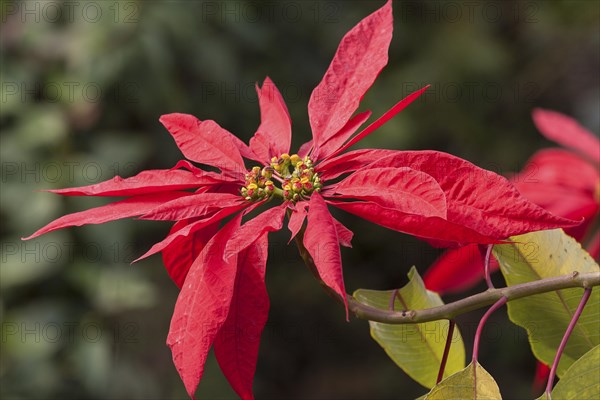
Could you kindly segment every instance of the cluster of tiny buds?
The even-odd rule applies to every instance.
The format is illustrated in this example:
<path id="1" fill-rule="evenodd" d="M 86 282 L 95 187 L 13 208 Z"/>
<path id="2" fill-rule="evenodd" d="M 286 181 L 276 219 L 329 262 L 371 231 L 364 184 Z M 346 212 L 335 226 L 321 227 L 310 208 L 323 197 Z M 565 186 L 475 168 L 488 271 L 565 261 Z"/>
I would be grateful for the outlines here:
<path id="1" fill-rule="evenodd" d="M 320 191 L 322 187 L 322 183 L 317 173 L 315 173 L 313 163 L 307 156 L 302 158 L 296 154 L 291 155 L 287 154 L 283 154 L 279 157 L 272 157 L 270 165 L 262 168 L 257 166 L 253 167 L 245 176 L 245 185 L 241 188 L 240 192 L 243 198 L 249 201 L 263 200 L 269 198 L 275 194 L 285 200 L 295 202 L 302 199 L 307 199 L 311 193 Z M 281 182 L 281 189 L 274 186 L 273 180 Z"/>
<path id="2" fill-rule="evenodd" d="M 315 191 L 321 191 L 322 185 L 319 176 L 315 172 L 312 162 L 308 156 L 301 158 L 296 154 L 290 155 L 284 154 L 278 158 L 274 157 L 271 161 L 271 167 L 283 178 L 282 187 L 283 191 L 282 195 L 285 200 L 296 201 L 306 198 Z"/>
<path id="3" fill-rule="evenodd" d="M 273 181 L 271 179 L 273 172 L 272 167 L 267 167 L 261 168 L 255 165 L 249 173 L 245 175 L 245 186 L 240 189 L 241 194 L 246 200 L 251 201 L 266 199 L 272 195 L 275 189 Z"/>

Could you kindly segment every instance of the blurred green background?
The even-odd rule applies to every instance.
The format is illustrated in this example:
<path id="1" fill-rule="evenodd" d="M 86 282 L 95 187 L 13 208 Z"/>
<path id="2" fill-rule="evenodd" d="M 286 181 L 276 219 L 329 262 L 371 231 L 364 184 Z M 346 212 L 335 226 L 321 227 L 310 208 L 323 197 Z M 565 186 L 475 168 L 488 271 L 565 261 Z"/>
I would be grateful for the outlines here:
<path id="1" fill-rule="evenodd" d="M 384 1 L 144 1 L 2 1 L 0 38 L 1 96 L 1 222 L 0 317 L 2 321 L 0 396 L 4 399 L 180 399 L 187 398 L 165 342 L 177 290 L 156 256 L 131 267 L 130 263 L 168 232 L 169 224 L 128 220 L 55 232 L 29 242 L 19 240 L 58 216 L 105 203 L 107 199 L 63 198 L 38 190 L 91 184 L 116 175 L 129 176 L 145 169 L 170 168 L 182 157 L 167 131 L 157 122 L 162 113 L 183 112 L 214 120 L 246 141 L 260 123 L 254 84 L 269 75 L 282 91 L 293 120 L 295 148 L 310 137 L 306 105 L 312 89 L 320 81 L 342 36 L 358 21 L 382 5 Z M 534 106 L 551 108 L 574 116 L 594 132 L 599 132 L 600 1 L 508 1 L 488 2 L 454 1 L 394 1 L 394 35 L 388 65 L 361 104 L 378 116 L 415 88 L 431 83 L 429 92 L 360 145 L 400 149 L 433 149 L 447 151 L 502 174 L 518 171 L 534 150 L 551 145 L 536 132 L 529 115 Z M 287 246 L 287 232 L 272 234 L 267 283 L 273 307 L 263 336 L 255 384 L 257 398 L 348 399 L 410 399 L 427 392 L 403 373 L 370 338 L 367 321 L 344 322 L 343 310 L 324 293 L 301 263 L 295 249 Z M 355 234 L 354 249 L 343 251 L 346 284 L 349 292 L 358 288 L 389 289 L 402 285 L 412 264 L 423 272 L 440 252 L 417 240 L 344 214 L 336 214 Z M 531 383 L 535 366 L 524 331 L 508 323 L 505 312 L 498 312 L 485 329 L 480 361 L 497 380 L 505 398 L 532 398 Z M 211 355 L 198 394 L 201 399 L 235 398 Z M 474 312 L 458 321 L 466 343 L 471 343 L 481 312 Z"/>

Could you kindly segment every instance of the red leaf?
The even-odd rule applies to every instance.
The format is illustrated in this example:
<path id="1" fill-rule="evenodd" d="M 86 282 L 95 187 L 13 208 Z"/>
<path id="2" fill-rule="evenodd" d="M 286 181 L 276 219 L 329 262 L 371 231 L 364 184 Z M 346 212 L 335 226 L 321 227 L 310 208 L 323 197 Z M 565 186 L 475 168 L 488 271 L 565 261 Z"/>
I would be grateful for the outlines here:
<path id="1" fill-rule="evenodd" d="M 214 351 L 222 371 L 232 387 L 242 399 L 253 399 L 252 384 L 256 368 L 261 334 L 267 321 L 269 306 L 269 299 L 265 285 L 265 270 L 268 252 L 268 241 L 267 234 L 262 234 L 253 244 L 239 254 L 238 259 L 238 270 L 235 282 L 234 293 L 226 322 L 221 328 L 214 342 Z"/>
<path id="2" fill-rule="evenodd" d="M 165 203 L 157 207 L 142 215 L 139 219 L 150 220 L 169 220 L 174 221 L 191 218 L 202 217 L 223 208 L 236 207 L 246 203 L 240 195 L 228 193 L 200 193 L 190 195 L 185 198 L 179 199 Z"/>
<path id="3" fill-rule="evenodd" d="M 291 236 L 289 242 L 294 238 L 302 227 L 302 226 L 307 214 L 308 201 L 300 201 L 294 205 L 294 209 L 290 216 L 288 223 L 288 228 L 291 232 Z M 342 246 L 352 248 L 351 241 L 353 237 L 353 233 L 340 222 L 333 218 L 333 219 L 339 241 Z"/>
<path id="4" fill-rule="evenodd" d="M 226 217 L 248 206 L 247 204 L 243 204 L 237 206 L 220 209 L 208 216 L 206 216 L 200 219 L 195 218 L 182 220 L 176 223 L 170 233 L 161 241 L 155 244 L 144 254 L 132 262 L 133 263 L 137 262 L 152 255 L 176 245 L 182 240 L 193 240 L 188 237 L 196 232 L 196 231 L 201 230 L 210 225 L 217 223 Z M 177 224 L 184 223 L 181 225 Z"/>
<path id="5" fill-rule="evenodd" d="M 231 235 L 239 226 L 242 214 L 238 214 L 235 218 L 225 225 L 207 244 L 192 265 L 177 300 L 171 322 L 167 343 L 171 349 L 174 363 L 183 381 L 189 396 L 193 397 L 204 371 L 204 365 L 210 348 L 214 340 L 227 318 L 233 293 L 237 267 L 237 254 L 228 261 L 223 261 L 223 250 L 226 242 Z"/>
<path id="6" fill-rule="evenodd" d="M 335 198 L 350 198 L 371 201 L 383 207 L 400 211 L 405 213 L 416 214 L 428 217 L 435 216 L 445 219 L 447 212 L 445 196 L 444 192 L 435 180 L 425 173 L 404 167 L 398 168 L 372 168 L 359 170 L 346 178 L 336 185 L 334 190 Z"/>
<path id="7" fill-rule="evenodd" d="M 303 158 L 304 157 L 310 154 L 311 151 L 313 147 L 313 140 L 309 140 L 311 141 L 306 142 L 300 146 L 300 147 L 297 153 L 299 157 Z"/>
<path id="8" fill-rule="evenodd" d="M 344 36 L 331 63 L 322 80 L 312 93 L 308 105 L 309 117 L 315 145 L 317 149 L 344 126 L 357 108 L 363 96 L 373 83 L 379 73 L 387 63 L 388 57 L 387 53 L 392 36 L 392 6 L 390 0 L 384 6 L 367 17 L 360 22 Z"/>
<path id="9" fill-rule="evenodd" d="M 578 222 L 555 216 L 520 195 L 516 188 L 506 179 L 492 172 L 479 168 L 467 161 L 445 153 L 433 151 L 402 151 L 372 163 L 367 168 L 406 166 L 423 172 L 433 177 L 445 192 L 448 211 L 448 221 L 468 228 L 484 236 L 502 240 L 511 236 L 533 231 L 578 225 Z"/>
<path id="10" fill-rule="evenodd" d="M 600 140 L 592 133 L 570 117 L 557 112 L 538 108 L 534 110 L 533 115 L 534 122 L 540 132 L 547 138 L 569 148 L 576 150 L 582 154 L 587 156 L 596 163 L 600 163 Z"/>
<path id="11" fill-rule="evenodd" d="M 318 152 L 313 154 L 312 157 L 313 161 L 324 159 L 338 150 L 356 131 L 361 125 L 365 123 L 371 115 L 371 111 L 366 111 L 356 115 L 349 120 L 343 128 L 333 135 L 319 147 Z"/>
<path id="12" fill-rule="evenodd" d="M 451 222 L 439 217 L 426 217 L 422 215 L 411 214 L 397 210 L 386 208 L 372 202 L 345 202 L 328 200 L 328 203 L 341 209 L 387 228 L 419 237 L 436 247 L 455 247 L 464 245 L 470 243 L 498 243 L 499 241 L 494 238 L 487 237 L 467 227 Z"/>
<path id="13" fill-rule="evenodd" d="M 267 77 L 264 82 L 262 88 L 256 86 L 261 112 L 261 123 L 254 137 L 250 139 L 250 147 L 257 156 L 268 163 L 272 157 L 278 157 L 282 154 L 289 153 L 291 141 L 291 120 L 286 106 L 280 93 L 272 81 Z"/>
<path id="14" fill-rule="evenodd" d="M 236 176 L 242 176 L 247 172 L 239 149 L 239 140 L 229 132 L 221 127 L 215 122 L 211 120 L 201 121 L 195 117 L 187 114 L 174 113 L 161 116 L 160 121 L 172 135 L 185 157 L 193 161 L 213 166 L 225 172 L 232 173 Z"/>
<path id="15" fill-rule="evenodd" d="M 58 194 L 73 196 L 128 196 L 146 194 L 158 192 L 181 190 L 200 187 L 206 185 L 222 183 L 210 175 L 202 176 L 197 176 L 191 172 L 184 170 L 176 169 L 174 170 L 149 170 L 143 171 L 135 176 L 124 179 L 118 176 L 106 181 L 96 184 L 81 187 L 50 190 L 47 191 Z"/>
<path id="16" fill-rule="evenodd" d="M 348 248 L 352 248 L 351 241 L 353 237 L 353 232 L 351 231 L 340 222 L 334 218 L 333 219 L 336 231 L 340 245 Z"/>
<path id="17" fill-rule="evenodd" d="M 532 392 L 537 393 L 542 392 L 545 388 L 548 379 L 550 374 L 551 368 L 537 360 L 536 366 L 536 370 L 534 376 L 534 380 L 532 386 Z"/>
<path id="18" fill-rule="evenodd" d="M 575 202 L 587 202 L 594 199 L 594 193 L 600 179 L 600 175 L 597 168 L 574 153 L 570 151 L 559 149 L 546 149 L 537 152 L 529 159 L 523 171 L 510 179 L 521 193 L 539 205 L 558 215 L 565 216 L 563 212 L 557 210 L 551 207 L 573 206 Z M 575 200 L 567 201 L 563 196 L 567 194 L 574 198 L 580 198 L 579 201 Z M 558 191 L 557 195 L 553 196 L 547 192 Z"/>
<path id="19" fill-rule="evenodd" d="M 210 239 L 215 235 L 219 227 L 219 222 L 214 222 L 207 226 L 195 230 L 187 235 L 177 235 L 177 232 L 190 226 L 191 223 L 187 220 L 182 220 L 174 224 L 167 238 L 175 238 L 168 243 L 162 250 L 162 256 L 163 262 L 168 273 L 171 278 L 180 289 L 183 285 L 191 266 Z M 147 256 L 147 254 L 137 259 L 136 261 Z"/>
<path id="20" fill-rule="evenodd" d="M 397 150 L 377 149 L 361 149 L 348 152 L 342 155 L 322 161 L 315 168 L 323 180 L 331 180 L 364 167 L 378 160 L 396 153 L 398 152 Z"/>
<path id="21" fill-rule="evenodd" d="M 484 278 L 484 269 L 483 265 L 484 261 L 477 244 L 471 244 L 466 246 L 449 250 L 436 260 L 434 264 L 429 268 L 424 276 L 424 281 L 427 288 L 441 294 L 461 292 L 474 286 Z M 498 269 L 498 262 L 491 256 L 490 263 L 490 273 Z"/>
<path id="22" fill-rule="evenodd" d="M 378 119 L 372 123 L 366 128 L 355 136 L 343 146 L 331 154 L 332 157 L 344 151 L 360 141 L 380 127 L 418 98 L 429 86 L 428 84 L 427 86 L 407 96 L 395 105 Z"/>
<path id="23" fill-rule="evenodd" d="M 37 231 L 28 237 L 21 240 L 27 240 L 55 230 L 73 226 L 80 226 L 88 224 L 99 224 L 124 218 L 137 216 L 145 213 L 169 201 L 180 198 L 189 196 L 190 194 L 186 192 L 164 192 L 162 193 L 136 196 L 123 200 L 87 210 L 66 215 L 55 220 Z"/>
<path id="24" fill-rule="evenodd" d="M 312 258 L 323 282 L 337 293 L 342 299 L 344 303 L 346 311 L 346 319 L 349 320 L 348 306 L 344 284 L 340 248 L 335 222 L 327 207 L 326 203 L 319 193 L 315 192 L 311 196 L 309 204 L 308 219 L 304 240 L 304 246 L 308 251 Z"/>
<path id="25" fill-rule="evenodd" d="M 295 237 L 301 228 L 303 224 L 307 214 L 308 201 L 300 201 L 295 204 L 292 212 L 289 218 L 288 224 L 288 228 L 291 233 L 290 241 L 288 243 Z"/>
<path id="26" fill-rule="evenodd" d="M 592 220 L 597 213 L 600 206 L 594 196 L 594 191 L 600 179 L 597 169 L 573 152 L 560 149 L 546 149 L 538 152 L 529 160 L 523 171 L 511 178 L 519 192 L 528 199 L 556 215 L 566 218 L 576 220 L 586 219 L 581 225 L 565 229 L 568 234 L 580 240 L 584 237 Z"/>
<path id="27" fill-rule="evenodd" d="M 586 235 L 595 216 L 598 212 L 598 205 L 594 198 L 593 190 L 599 179 L 595 168 L 573 152 L 560 149 L 546 149 L 538 152 L 531 157 L 523 171 L 510 179 L 523 196 L 553 213 L 565 218 L 577 220 L 584 218 L 584 223 L 564 230 L 579 241 Z M 483 264 L 476 245 L 472 245 L 449 251 L 440 257 L 428 270 L 424 277 L 427 287 L 440 293 L 458 292 L 471 288 L 483 278 Z M 493 272 L 497 267 L 497 262 L 492 258 L 490 265 Z"/>
<path id="28" fill-rule="evenodd" d="M 227 243 L 224 253 L 224 257 L 229 258 L 237 254 L 252 244 L 256 239 L 264 233 L 276 231 L 281 229 L 283 225 L 283 220 L 286 210 L 286 204 L 284 203 L 277 207 L 272 208 L 247 221 L 237 230 L 233 234 L 231 238 Z"/>

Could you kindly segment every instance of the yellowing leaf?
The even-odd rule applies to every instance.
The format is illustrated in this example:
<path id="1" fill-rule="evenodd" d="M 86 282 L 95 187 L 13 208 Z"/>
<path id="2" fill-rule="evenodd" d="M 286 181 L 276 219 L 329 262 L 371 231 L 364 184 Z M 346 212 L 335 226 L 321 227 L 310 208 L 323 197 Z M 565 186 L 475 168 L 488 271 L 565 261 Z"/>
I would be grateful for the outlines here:
<path id="1" fill-rule="evenodd" d="M 466 368 L 444 380 L 437 385 L 426 395 L 425 400 L 471 399 L 482 400 L 501 400 L 502 398 L 498 387 L 492 376 L 479 364 L 470 363 Z"/>
<path id="2" fill-rule="evenodd" d="M 574 400 L 589 399 L 600 399 L 600 346 L 596 346 L 572 364 L 552 391 L 552 399 L 557 400 L 570 399 Z"/>
<path id="3" fill-rule="evenodd" d="M 449 321 L 444 320 L 424 323 L 396 325 L 374 322 L 370 321 L 371 335 L 379 343 L 394 362 L 412 378 L 427 388 L 432 388 L 435 384 L 449 329 Z M 410 280 L 408 284 L 399 290 L 395 302 L 395 310 L 414 309 L 422 309 L 444 305 L 439 295 L 426 289 L 422 280 L 414 267 L 407 273 Z M 463 368 L 465 363 L 465 353 L 463 341 L 457 327 L 455 326 L 451 348 L 445 370 L 445 377 L 449 376 Z M 354 293 L 355 298 L 362 303 L 381 309 L 388 309 L 393 291 L 379 291 L 360 289 Z"/>
<path id="4" fill-rule="evenodd" d="M 576 271 L 581 273 L 596 272 L 600 270 L 599 266 L 579 244 L 561 230 L 550 230 L 531 233 L 510 238 L 513 243 L 494 246 L 494 253 L 500 264 L 501 270 L 509 286 L 551 277 L 570 274 Z M 582 288 L 570 288 L 537 295 L 509 302 L 508 313 L 511 321 L 527 330 L 532 351 L 537 358 L 548 365 L 552 364 L 559 344 L 578 305 L 584 292 Z M 561 377 L 573 362 L 600 343 L 600 291 L 595 288 L 567 344 L 556 373 Z"/>

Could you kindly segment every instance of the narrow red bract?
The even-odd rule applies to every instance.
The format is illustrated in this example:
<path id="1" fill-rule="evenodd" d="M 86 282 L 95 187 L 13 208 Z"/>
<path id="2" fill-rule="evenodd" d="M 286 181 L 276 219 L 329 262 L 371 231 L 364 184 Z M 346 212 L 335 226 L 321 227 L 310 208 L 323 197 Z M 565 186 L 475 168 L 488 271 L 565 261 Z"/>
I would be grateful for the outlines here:
<path id="1" fill-rule="evenodd" d="M 214 344 L 214 351 L 218 362 L 224 374 L 237 394 L 243 399 L 253 399 L 252 386 L 258 355 L 261 334 L 267 321 L 269 306 L 269 299 L 264 280 L 268 249 L 268 239 L 266 234 L 262 234 L 251 246 L 239 253 L 238 260 L 238 267 L 233 294 L 227 319 L 217 335 Z"/>
<path id="2" fill-rule="evenodd" d="M 260 126 L 248 145 L 210 119 L 202 121 L 191 115 L 175 113 L 162 116 L 159 121 L 168 129 L 186 159 L 218 168 L 220 173 L 204 171 L 185 159 L 169 170 L 144 171 L 131 178 L 117 178 L 87 187 L 55 190 L 57 194 L 95 196 L 131 196 L 118 202 L 60 218 L 33 234 L 28 239 L 60 228 L 132 217 L 148 220 L 176 221 L 169 234 L 138 259 L 161 252 L 166 269 L 181 291 L 176 304 L 167 341 L 172 350 L 174 363 L 191 398 L 203 374 L 206 357 L 212 345 L 225 376 L 241 398 L 250 399 L 261 333 L 267 318 L 269 303 L 264 281 L 268 233 L 282 229 L 286 213 L 292 239 L 304 229 L 304 245 L 313 259 L 320 279 L 341 297 L 348 311 L 342 267 L 340 246 L 350 247 L 353 233 L 330 214 L 328 207 L 334 206 L 391 229 L 417 236 L 437 246 L 453 246 L 470 243 L 498 243 L 512 235 L 534 230 L 574 225 L 573 221 L 554 216 L 524 199 L 507 180 L 458 158 L 435 151 L 413 152 L 368 149 L 344 152 L 377 129 L 419 97 L 426 87 L 410 94 L 365 128 L 360 128 L 372 116 L 369 111 L 356 112 L 363 97 L 387 62 L 389 45 L 392 37 L 392 2 L 388 1 L 344 36 L 324 77 L 310 97 L 308 109 L 313 138 L 290 156 L 291 120 L 282 96 L 269 78 L 257 89 L 261 118 Z M 245 159 L 259 164 L 247 170 Z M 278 199 L 277 206 L 263 209 Z M 242 217 L 257 214 L 242 223 Z"/>
<path id="3" fill-rule="evenodd" d="M 316 192 L 311 198 L 309 205 L 309 211 L 307 217 L 308 221 L 304 238 L 304 244 L 311 256 L 322 280 L 340 296 L 346 308 L 346 319 L 349 319 L 348 304 L 343 279 L 340 246 L 334 219 L 329 212 L 326 204 L 323 198 Z"/>

